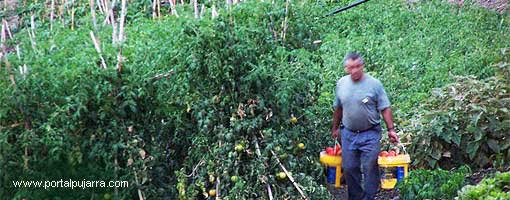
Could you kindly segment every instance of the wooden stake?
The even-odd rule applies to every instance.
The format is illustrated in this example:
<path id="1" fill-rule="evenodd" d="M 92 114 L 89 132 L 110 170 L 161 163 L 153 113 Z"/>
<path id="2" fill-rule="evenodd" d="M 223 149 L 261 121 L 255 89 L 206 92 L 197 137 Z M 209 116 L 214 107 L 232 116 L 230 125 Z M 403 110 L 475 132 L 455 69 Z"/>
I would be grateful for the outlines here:
<path id="1" fill-rule="evenodd" d="M 159 0 L 157 0 L 157 12 L 158 18 L 161 18 L 161 11 L 160 13 L 161 7 L 161 1 Z"/>
<path id="2" fill-rule="evenodd" d="M 94 43 L 96 50 L 98 53 L 100 57 L 102 63 L 102 67 L 105 69 L 107 68 L 106 63 L 102 55 L 101 49 L 99 43 L 99 42 L 94 35 L 93 31 L 90 31 L 90 35 Z"/>
<path id="3" fill-rule="evenodd" d="M 215 4 L 213 4 L 212 7 L 212 17 L 213 19 L 217 17 L 218 15 L 217 11 L 216 10 Z"/>
<path id="4" fill-rule="evenodd" d="M 265 176 L 263 176 L 263 178 L 262 182 L 266 183 L 267 190 L 268 192 L 268 196 L 270 200 L 274 199 L 273 198 L 272 192 L 271 188 L 269 184 L 266 180 L 267 180 L 267 177 Z M 260 149 L 257 138 L 256 136 L 252 137 L 254 138 L 256 150 L 256 154 L 260 157 L 262 157 L 261 154 Z M 267 169 L 268 165 L 267 162 L 266 164 L 265 162 L 264 164 Z"/>
<path id="5" fill-rule="evenodd" d="M 123 44 L 124 40 L 125 40 L 124 31 L 125 17 L 127 13 L 126 2 L 126 0 L 122 0 L 121 7 L 121 12 L 119 30 L 119 35 L 118 40 L 120 44 Z"/>
<path id="6" fill-rule="evenodd" d="M 72 8 L 70 9 L 72 9 L 71 14 L 71 30 L 74 30 L 74 17 L 75 11 L 74 4 L 74 0 L 72 0 L 71 5 Z"/>
<path id="7" fill-rule="evenodd" d="M 200 12 L 200 18 L 202 18 L 204 13 L 205 13 L 205 4 L 202 4 Z"/>
<path id="8" fill-rule="evenodd" d="M 144 200 L 142 191 L 138 188 L 137 191 L 138 191 L 138 195 L 140 200 Z M 137 177 L 137 173 L 134 168 L 133 169 L 135 176 L 135 181 L 138 186 L 139 184 L 139 182 Z"/>
<path id="9" fill-rule="evenodd" d="M 173 0 L 168 0 L 171 6 L 171 11 L 172 15 L 176 15 L 174 16 L 179 17 L 179 14 L 178 16 L 177 11 L 175 7 L 176 7 L 175 5 L 175 1 Z"/>
<path id="10" fill-rule="evenodd" d="M 294 180 L 292 176 L 291 176 L 287 170 L 280 161 L 277 156 L 274 152 L 273 150 L 270 150 L 272 154 L 275 158 L 277 162 L 289 179 L 293 184 L 298 191 L 305 200 L 309 199 L 304 195 L 304 194 L 300 188 Z"/>
<path id="11" fill-rule="evenodd" d="M 194 8 L 194 10 L 195 18 L 199 18 L 199 15 L 198 2 L 197 0 L 193 0 Z"/>
<path id="12" fill-rule="evenodd" d="M 220 179 L 221 178 L 217 177 L 216 190 L 216 200 L 219 200 L 220 198 L 220 192 L 219 187 L 220 183 Z"/>
<path id="13" fill-rule="evenodd" d="M 288 13 L 289 1 L 291 0 L 286 0 L 285 18 L 283 23 L 282 24 L 282 28 L 283 28 L 281 36 L 284 41 L 285 39 L 287 27 Z"/>
<path id="14" fill-rule="evenodd" d="M 96 0 L 96 2 L 98 6 L 99 10 L 101 14 L 104 14 L 103 10 L 105 10 L 103 8 L 100 0 Z M 90 0 L 93 1 L 95 0 Z"/>
<path id="15" fill-rule="evenodd" d="M 55 0 L 51 0 L 51 4 L 50 15 L 50 31 L 52 31 L 52 27 L 54 16 L 54 8 Z"/>
<path id="16" fill-rule="evenodd" d="M 7 59 L 5 43 L 6 41 L 6 30 L 5 25 L 3 22 L 2 25 L 0 36 L 0 50 L 2 54 L 2 57 L 1 55 L 0 60 L 4 55 L 6 58 Z M 10 70 L 8 67 L 8 71 Z"/>
<path id="17" fill-rule="evenodd" d="M 102 3 L 103 9 L 105 10 L 103 10 L 106 15 L 109 11 L 108 7 L 107 6 L 107 1 L 109 0 L 100 0 Z"/>
<path id="18" fill-rule="evenodd" d="M 152 15 L 154 20 L 155 19 L 156 19 L 157 16 L 156 11 L 156 1 L 159 1 L 157 0 L 153 0 L 152 11 L 153 15 Z"/>

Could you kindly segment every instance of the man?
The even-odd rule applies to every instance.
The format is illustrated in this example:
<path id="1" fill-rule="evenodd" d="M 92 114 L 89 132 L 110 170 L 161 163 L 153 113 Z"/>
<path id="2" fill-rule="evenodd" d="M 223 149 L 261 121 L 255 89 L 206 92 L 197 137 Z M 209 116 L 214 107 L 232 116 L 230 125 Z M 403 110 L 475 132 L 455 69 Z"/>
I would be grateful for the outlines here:
<path id="1" fill-rule="evenodd" d="M 395 131 L 390 107 L 390 103 L 382 84 L 380 81 L 369 75 L 364 73 L 364 62 L 362 57 L 356 53 L 348 53 L 344 59 L 344 66 L 349 75 L 343 77 L 337 81 L 335 92 L 334 109 L 332 133 L 333 138 L 337 139 L 341 130 L 341 135 L 340 140 L 342 147 L 342 156 L 343 160 L 342 165 L 344 172 L 344 177 L 347 183 L 349 200 L 370 200 L 374 198 L 379 189 L 380 180 L 379 167 L 377 161 L 380 150 L 381 129 L 380 122 L 380 114 L 381 112 L 388 129 L 388 136 L 391 142 L 398 142 L 398 137 Z M 364 192 L 361 186 L 361 170 L 360 165 L 362 165 L 364 177 Z M 342 127 L 339 131 L 340 121 L 342 122 Z"/>

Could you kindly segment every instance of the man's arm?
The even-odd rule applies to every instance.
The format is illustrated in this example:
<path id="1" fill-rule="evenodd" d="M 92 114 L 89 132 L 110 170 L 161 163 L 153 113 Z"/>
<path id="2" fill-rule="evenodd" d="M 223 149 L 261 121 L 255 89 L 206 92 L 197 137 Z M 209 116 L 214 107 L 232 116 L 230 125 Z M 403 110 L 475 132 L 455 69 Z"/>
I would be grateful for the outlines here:
<path id="1" fill-rule="evenodd" d="M 394 125 L 393 121 L 392 112 L 390 107 L 388 107 L 382 110 L 382 115 L 388 129 L 388 136 L 391 142 L 395 143 L 398 142 L 398 137 L 394 129 Z"/>
<path id="2" fill-rule="evenodd" d="M 340 124 L 340 122 L 342 118 L 342 111 L 343 113 L 342 107 L 336 107 L 333 116 L 333 124 L 331 132 L 333 138 L 337 138 L 339 135 L 339 133 L 338 129 Z"/>

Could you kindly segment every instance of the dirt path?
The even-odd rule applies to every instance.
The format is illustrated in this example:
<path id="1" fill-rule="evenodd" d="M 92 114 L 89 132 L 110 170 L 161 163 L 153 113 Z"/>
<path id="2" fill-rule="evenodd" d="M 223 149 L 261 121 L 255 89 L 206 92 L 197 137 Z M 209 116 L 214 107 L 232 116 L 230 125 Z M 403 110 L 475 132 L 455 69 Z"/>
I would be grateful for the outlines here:
<path id="1" fill-rule="evenodd" d="M 19 24 L 19 17 L 15 14 L 15 10 L 18 5 L 18 0 L 5 0 L 0 3 L 0 8 L 1 12 L 3 12 L 7 13 L 6 21 L 11 29 L 17 29 L 17 28 Z"/>
<path id="2" fill-rule="evenodd" d="M 500 13 L 503 13 L 508 7 L 508 0 L 477 0 L 477 3 L 482 7 L 488 8 L 488 9 L 496 11 Z M 446 0 L 450 3 L 453 3 L 459 5 L 464 5 L 464 0 Z M 419 0 L 408 0 L 410 1 L 414 1 L 415 2 Z"/>

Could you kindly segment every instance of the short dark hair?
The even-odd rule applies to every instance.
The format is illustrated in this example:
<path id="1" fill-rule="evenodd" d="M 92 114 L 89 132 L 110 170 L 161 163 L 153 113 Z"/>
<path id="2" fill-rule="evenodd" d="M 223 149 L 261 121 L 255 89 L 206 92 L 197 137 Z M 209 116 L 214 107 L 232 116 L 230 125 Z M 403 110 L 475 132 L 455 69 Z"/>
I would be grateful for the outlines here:
<path id="1" fill-rule="evenodd" d="M 364 61 L 362 57 L 358 53 L 354 52 L 351 52 L 349 53 L 345 56 L 343 61 L 344 65 L 344 67 L 346 66 L 346 62 L 349 60 L 359 60 L 361 64 L 364 64 Z"/>

